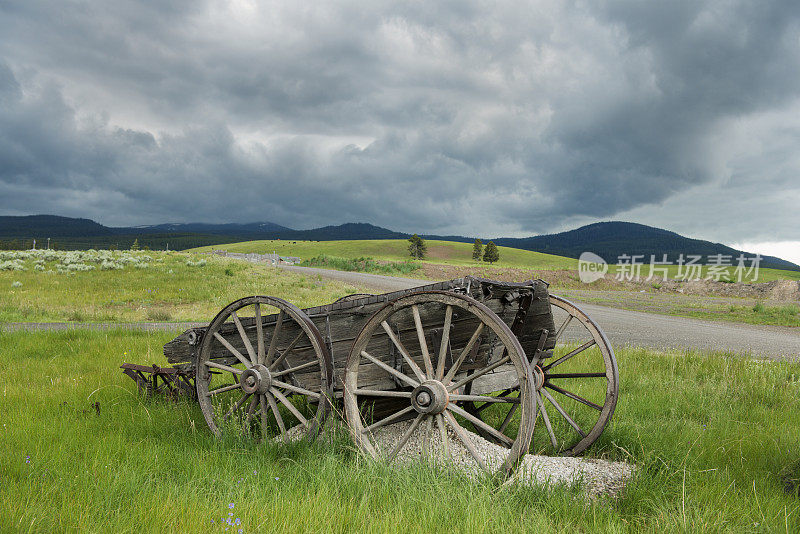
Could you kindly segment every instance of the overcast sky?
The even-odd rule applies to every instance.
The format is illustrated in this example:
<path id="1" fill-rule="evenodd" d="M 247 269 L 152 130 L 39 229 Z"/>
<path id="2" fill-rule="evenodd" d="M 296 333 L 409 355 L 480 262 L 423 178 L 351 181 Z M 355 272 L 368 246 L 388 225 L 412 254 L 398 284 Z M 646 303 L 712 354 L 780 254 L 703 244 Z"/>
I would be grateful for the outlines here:
<path id="1" fill-rule="evenodd" d="M 267 220 L 297 228 L 361 221 L 403 231 L 490 236 L 524 236 L 563 230 L 599 220 L 628 220 L 667 228 L 691 236 L 729 243 L 789 242 L 800 239 L 800 1 L 641 1 L 426 2 L 278 2 L 232 1 L 50 2 L 0 1 L 0 215 L 47 213 L 92 218 L 109 226 L 169 222 L 245 222 Z"/>

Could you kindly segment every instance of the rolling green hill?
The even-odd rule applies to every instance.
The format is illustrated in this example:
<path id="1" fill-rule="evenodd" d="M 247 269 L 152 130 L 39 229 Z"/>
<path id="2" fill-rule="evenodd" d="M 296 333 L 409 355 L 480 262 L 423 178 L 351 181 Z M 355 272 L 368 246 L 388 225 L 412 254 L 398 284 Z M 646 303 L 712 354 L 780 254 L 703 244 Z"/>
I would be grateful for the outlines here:
<path id="1" fill-rule="evenodd" d="M 261 254 L 276 253 L 281 256 L 291 256 L 308 259 L 321 255 L 353 259 L 363 257 L 369 257 L 377 260 L 394 261 L 409 261 L 408 241 L 404 239 L 384 239 L 380 240 L 311 241 L 269 240 L 249 241 L 208 246 L 191 249 L 186 252 L 209 252 L 216 249 L 239 253 L 257 253 Z M 577 259 L 508 247 L 499 246 L 500 260 L 491 267 L 542 271 L 557 270 L 577 270 L 578 263 Z M 485 268 L 488 264 L 472 260 L 472 244 L 457 242 L 434 240 L 426 240 L 428 252 L 424 263 L 459 266 L 471 266 Z M 800 272 L 765 268 L 759 270 L 758 282 L 766 282 L 779 279 L 800 280 Z M 669 278 L 675 278 L 677 274 L 677 265 L 669 268 Z M 642 277 L 648 277 L 648 266 L 644 265 L 641 270 Z M 612 276 L 616 271 L 616 266 L 612 264 L 608 270 Z M 706 267 L 702 274 L 706 275 Z"/>
<path id="2" fill-rule="evenodd" d="M 188 252 L 207 252 L 217 248 L 231 252 L 268 254 L 274 252 L 282 256 L 294 256 L 307 259 L 320 255 L 325 255 L 349 258 L 370 257 L 380 260 L 395 261 L 409 261 L 408 240 L 400 239 L 378 240 L 316 241 L 295 241 L 275 240 L 253 241 L 195 248 Z M 500 254 L 500 261 L 493 266 L 544 270 L 577 269 L 577 260 L 570 258 L 506 247 L 498 247 Z M 472 244 L 446 241 L 426 240 L 428 250 L 426 261 L 439 264 L 458 265 L 476 265 L 472 257 Z"/>

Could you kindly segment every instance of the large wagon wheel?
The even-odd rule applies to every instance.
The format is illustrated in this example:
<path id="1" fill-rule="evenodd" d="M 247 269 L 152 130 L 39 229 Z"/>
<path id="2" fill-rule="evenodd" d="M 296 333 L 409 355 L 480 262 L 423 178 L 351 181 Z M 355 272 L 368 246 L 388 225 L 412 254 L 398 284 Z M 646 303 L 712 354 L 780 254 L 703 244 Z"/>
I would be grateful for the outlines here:
<path id="1" fill-rule="evenodd" d="M 528 355 L 536 386 L 534 395 L 537 407 L 537 424 L 532 447 L 534 452 L 541 454 L 570 456 L 579 454 L 596 441 L 613 415 L 618 397 L 619 378 L 616 360 L 611 345 L 597 324 L 576 305 L 561 297 L 549 295 L 556 326 L 556 345 L 551 356 L 542 359 L 540 353 Z M 472 403 L 466 407 L 473 415 L 488 422 L 508 419 L 516 407 L 505 408 L 501 405 L 485 403 Z M 502 391 L 503 396 L 514 394 L 515 388 Z M 493 437 L 478 430 L 489 440 Z"/>
<path id="2" fill-rule="evenodd" d="M 429 458 L 453 455 L 460 443 L 465 457 L 460 461 L 473 462 L 474 469 L 502 478 L 509 476 L 529 447 L 534 425 L 533 379 L 521 345 L 506 324 L 488 308 L 469 296 L 439 291 L 427 291 L 410 294 L 387 304 L 370 318 L 356 339 L 347 362 L 344 380 L 344 400 L 347 422 L 355 441 L 364 452 L 373 458 L 390 462 L 405 452 L 420 450 Z M 464 410 L 463 404 L 471 401 L 495 402 L 518 407 L 518 421 L 511 427 L 487 424 Z M 480 378 L 490 381 L 501 375 L 520 386 L 522 395 L 505 398 L 464 394 L 464 387 Z M 508 446 L 508 451 L 481 442 L 481 438 L 467 431 L 466 427 L 480 428 Z M 488 459 L 478 448 L 485 449 L 485 444 L 501 453 Z M 403 428 L 391 433 L 388 425 L 396 423 Z M 471 361 L 475 372 L 466 374 Z M 473 363 L 483 359 L 483 364 L 475 368 Z M 435 340 L 431 348 L 428 344 L 431 338 Z"/>
<path id="3" fill-rule="evenodd" d="M 267 439 L 279 435 L 288 440 L 290 429 L 299 424 L 299 432 L 292 437 L 305 436 L 309 439 L 316 437 L 330 409 L 332 374 L 331 358 L 319 332 L 305 313 L 285 300 L 266 296 L 252 296 L 235 301 L 220 311 L 210 324 L 203 337 L 196 364 L 196 385 L 200 406 L 209 427 L 218 437 L 229 430 Z"/>

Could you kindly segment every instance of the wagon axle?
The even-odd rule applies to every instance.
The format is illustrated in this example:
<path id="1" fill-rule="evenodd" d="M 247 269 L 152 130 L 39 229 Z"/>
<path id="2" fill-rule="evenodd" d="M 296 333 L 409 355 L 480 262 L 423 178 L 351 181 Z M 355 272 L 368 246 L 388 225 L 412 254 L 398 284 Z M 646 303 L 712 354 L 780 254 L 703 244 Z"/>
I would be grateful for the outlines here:
<path id="1" fill-rule="evenodd" d="M 242 389 L 245 393 L 250 394 L 257 393 L 262 395 L 268 393 L 272 385 L 272 376 L 268 368 L 260 363 L 244 371 L 240 379 Z"/>
<path id="2" fill-rule="evenodd" d="M 417 412 L 421 414 L 425 414 L 436 415 L 442 413 L 446 408 L 449 402 L 449 394 L 447 389 L 442 382 L 435 380 L 428 380 L 420 385 L 412 391 L 411 398 L 412 405 Z"/>

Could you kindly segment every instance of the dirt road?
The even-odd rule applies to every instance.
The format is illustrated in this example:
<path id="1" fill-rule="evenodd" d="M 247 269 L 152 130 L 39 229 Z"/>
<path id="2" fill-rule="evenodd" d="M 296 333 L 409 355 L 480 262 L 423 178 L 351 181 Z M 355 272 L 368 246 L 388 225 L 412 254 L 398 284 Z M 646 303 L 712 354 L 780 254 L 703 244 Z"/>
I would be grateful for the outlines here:
<path id="1" fill-rule="evenodd" d="M 612 308 L 577 301 L 581 307 L 600 325 L 614 346 L 638 346 L 659 349 L 697 349 L 721 351 L 764 358 L 800 360 L 800 329 L 792 328 L 709 321 Z M 281 266 L 286 270 L 320 276 L 356 285 L 371 287 L 377 292 L 385 292 L 410 288 L 424 284 L 423 280 L 393 277 L 364 273 L 348 272 L 293 266 Z"/>

